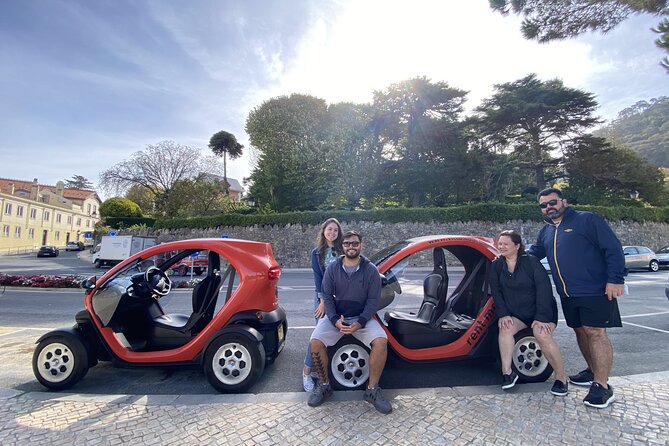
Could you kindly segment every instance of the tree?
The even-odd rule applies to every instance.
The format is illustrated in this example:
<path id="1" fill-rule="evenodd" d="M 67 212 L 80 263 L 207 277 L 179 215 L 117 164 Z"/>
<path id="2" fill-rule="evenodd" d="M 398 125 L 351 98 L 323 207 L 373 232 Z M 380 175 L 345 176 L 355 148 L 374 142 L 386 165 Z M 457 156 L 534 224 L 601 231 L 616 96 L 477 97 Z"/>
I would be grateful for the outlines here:
<path id="1" fill-rule="evenodd" d="M 422 206 L 429 195 L 434 194 L 436 176 L 425 174 L 434 169 L 435 163 L 443 163 L 440 153 L 444 146 L 453 145 L 455 138 L 447 137 L 458 133 L 452 131 L 457 124 L 467 93 L 462 90 L 450 87 L 446 82 L 432 82 L 424 76 L 390 85 L 386 91 L 375 91 L 373 102 L 374 115 L 373 132 L 387 160 L 385 170 L 393 173 L 392 179 L 395 183 L 394 187 L 404 190 L 411 206 Z M 439 145 L 435 145 L 435 135 L 438 139 Z"/>
<path id="2" fill-rule="evenodd" d="M 608 32 L 632 14 L 645 13 L 656 15 L 668 15 L 667 0 L 574 0 L 566 1 L 544 0 L 489 0 L 491 8 L 505 15 L 511 12 L 524 17 L 521 27 L 523 35 L 528 39 L 534 39 L 542 43 L 576 36 L 590 30 L 597 30 Z M 664 18 L 654 31 L 662 35 L 658 38 L 655 44 L 669 52 L 669 20 Z M 669 70 L 669 56 L 661 63 Z"/>
<path id="3" fill-rule="evenodd" d="M 377 144 L 371 131 L 372 116 L 370 106 L 350 103 L 337 103 L 329 106 L 327 112 L 327 126 L 325 130 L 327 152 L 322 156 L 332 170 L 328 199 L 323 207 L 355 209 L 368 207 L 374 191 L 376 181 L 382 161 L 382 148 Z"/>
<path id="4" fill-rule="evenodd" d="M 535 184 L 538 189 L 543 189 L 548 183 L 546 175 L 548 169 L 553 168 L 559 164 L 560 159 L 555 157 L 553 153 L 566 150 L 575 139 L 584 135 L 587 129 L 600 122 L 593 114 L 597 106 L 594 95 L 580 90 L 565 87 L 560 79 L 541 81 L 533 73 L 517 81 L 495 85 L 495 92 L 492 97 L 483 101 L 482 105 L 477 108 L 479 130 L 485 144 L 492 149 L 512 154 L 518 167 L 533 170 L 535 175 Z"/>
<path id="5" fill-rule="evenodd" d="M 104 201 L 99 207 L 101 218 L 114 217 L 142 217 L 142 213 L 141 210 L 137 204 L 125 198 L 115 197 Z"/>
<path id="6" fill-rule="evenodd" d="M 201 172 L 211 168 L 211 162 L 204 161 L 199 150 L 178 144 L 172 141 L 163 141 L 153 145 L 148 145 L 144 151 L 135 152 L 129 160 L 124 160 L 101 173 L 100 180 L 101 187 L 106 191 L 119 192 L 124 191 L 133 185 L 142 187 L 148 190 L 154 195 L 156 211 L 159 215 L 168 216 L 165 212 L 165 206 L 169 199 L 176 182 L 195 177 Z"/>
<path id="7" fill-rule="evenodd" d="M 225 131 L 219 131 L 210 138 L 209 147 L 215 155 L 223 158 L 223 167 L 225 188 L 226 194 L 229 186 L 227 182 L 227 167 L 226 158 L 228 157 L 232 160 L 241 156 L 242 154 L 243 145 L 239 143 L 234 135 Z"/>
<path id="8" fill-rule="evenodd" d="M 75 175 L 70 179 L 64 180 L 65 188 L 72 188 L 77 189 L 92 190 L 93 186 L 91 182 L 85 177 L 80 175 Z"/>
<path id="9" fill-rule="evenodd" d="M 192 216 L 205 215 L 210 211 L 217 210 L 221 211 L 226 207 L 229 200 L 227 200 L 226 189 L 221 182 L 209 178 L 204 174 L 200 174 L 196 178 L 183 180 L 176 183 L 169 200 L 166 204 L 166 209 L 169 215 L 180 216 Z"/>
<path id="10" fill-rule="evenodd" d="M 309 95 L 293 94 L 270 99 L 251 111 L 246 122 L 246 131 L 249 136 L 256 160 L 256 164 L 250 176 L 250 193 L 262 205 L 269 203 L 272 208 L 279 211 L 294 210 L 312 210 L 318 208 L 327 198 L 332 177 L 337 167 L 328 161 L 330 154 L 326 146 L 327 106 L 324 100 Z"/>
<path id="11" fill-rule="evenodd" d="M 139 206 L 142 211 L 144 215 L 152 215 L 154 206 L 155 196 L 150 190 L 142 186 L 138 185 L 132 185 L 126 192 L 124 197 L 134 202 Z"/>
<path id="12" fill-rule="evenodd" d="M 609 142 L 602 138 L 587 135 L 576 140 L 566 153 L 565 166 L 568 176 L 568 195 L 573 199 L 581 203 L 606 205 L 619 204 L 629 201 L 630 193 L 639 192 L 639 198 L 650 204 L 657 205 L 666 204 L 668 195 L 663 176 L 658 168 L 652 166 L 635 152 L 627 148 L 613 146 Z"/>

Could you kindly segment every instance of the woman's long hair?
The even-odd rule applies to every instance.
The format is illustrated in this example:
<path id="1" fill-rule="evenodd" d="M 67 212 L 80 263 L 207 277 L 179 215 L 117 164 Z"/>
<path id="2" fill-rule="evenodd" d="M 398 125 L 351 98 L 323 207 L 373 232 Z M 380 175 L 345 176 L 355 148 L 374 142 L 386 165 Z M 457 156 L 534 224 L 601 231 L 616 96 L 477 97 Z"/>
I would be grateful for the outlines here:
<path id="1" fill-rule="evenodd" d="M 335 223 L 338 229 L 338 234 L 337 238 L 333 241 L 333 250 L 337 255 L 343 252 L 342 244 L 343 236 L 342 228 L 340 222 L 335 218 L 329 218 L 321 224 L 319 232 L 317 239 L 317 247 L 319 255 L 319 262 L 322 266 L 324 264 L 324 260 L 325 252 L 329 246 L 325 237 L 324 232 L 327 226 L 332 223 Z"/>
<path id="2" fill-rule="evenodd" d="M 520 245 L 518 252 L 518 256 L 521 256 L 525 254 L 525 246 L 519 233 L 514 230 L 504 230 L 499 234 L 498 239 L 502 236 L 506 236 L 510 238 L 512 242 L 516 245 Z"/>

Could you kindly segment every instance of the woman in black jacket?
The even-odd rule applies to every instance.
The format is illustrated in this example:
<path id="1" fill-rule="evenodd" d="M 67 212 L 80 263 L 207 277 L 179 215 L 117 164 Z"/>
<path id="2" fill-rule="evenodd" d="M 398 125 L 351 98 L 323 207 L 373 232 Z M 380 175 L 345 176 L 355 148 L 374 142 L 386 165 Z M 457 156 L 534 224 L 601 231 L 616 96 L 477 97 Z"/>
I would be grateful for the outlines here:
<path id="1" fill-rule="evenodd" d="M 530 327 L 542 350 L 555 372 L 556 379 L 551 391 L 554 395 L 565 396 L 568 391 L 566 374 L 560 349 L 553 337 L 558 315 L 557 308 L 548 274 L 537 258 L 526 254 L 520 235 L 516 231 L 508 230 L 500 233 L 498 240 L 498 248 L 501 256 L 493 262 L 490 284 L 498 318 L 499 334 L 498 338 L 502 368 L 503 380 L 502 389 L 506 390 L 512 388 L 518 380 L 518 376 L 511 367 L 514 344 L 514 335 L 521 330 Z"/>

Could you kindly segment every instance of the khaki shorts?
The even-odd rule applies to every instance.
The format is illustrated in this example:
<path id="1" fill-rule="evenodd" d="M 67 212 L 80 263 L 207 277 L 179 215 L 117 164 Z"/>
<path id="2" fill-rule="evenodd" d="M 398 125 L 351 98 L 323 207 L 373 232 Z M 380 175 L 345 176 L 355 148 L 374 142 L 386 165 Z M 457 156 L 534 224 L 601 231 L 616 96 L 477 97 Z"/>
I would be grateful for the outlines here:
<path id="1" fill-rule="evenodd" d="M 326 347 L 333 346 L 344 336 L 331 322 L 326 316 L 318 320 L 316 327 L 311 335 L 311 339 L 317 339 L 324 343 Z M 351 335 L 371 349 L 371 342 L 378 338 L 382 338 L 387 339 L 386 333 L 375 319 L 371 319 L 366 323 L 365 327 L 356 331 Z M 351 323 L 357 320 L 357 318 L 351 318 Z"/>

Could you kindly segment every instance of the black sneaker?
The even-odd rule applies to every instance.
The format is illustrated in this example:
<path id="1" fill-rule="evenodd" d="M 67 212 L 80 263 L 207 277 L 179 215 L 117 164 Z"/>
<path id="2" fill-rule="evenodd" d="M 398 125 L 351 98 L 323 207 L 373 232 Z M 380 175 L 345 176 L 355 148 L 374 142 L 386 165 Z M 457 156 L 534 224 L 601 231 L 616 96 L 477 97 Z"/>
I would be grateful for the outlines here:
<path id="1" fill-rule="evenodd" d="M 308 405 L 312 407 L 320 406 L 324 401 L 332 395 L 332 389 L 328 382 L 325 384 L 321 383 L 317 383 L 313 391 L 310 395 L 308 399 Z"/>
<path id="2" fill-rule="evenodd" d="M 512 370 L 510 374 L 503 374 L 503 378 L 502 389 L 506 390 L 510 389 L 514 387 L 519 378 L 517 374 L 514 372 Z"/>
<path id="3" fill-rule="evenodd" d="M 589 392 L 583 401 L 585 405 L 592 407 L 599 408 L 605 408 L 609 406 L 615 399 L 613 392 L 613 387 L 609 384 L 607 389 L 605 388 L 598 383 L 594 382 L 591 386 Z"/>
<path id="4" fill-rule="evenodd" d="M 553 395 L 560 396 L 566 396 L 568 392 L 568 383 L 557 380 L 556 379 L 550 391 Z"/>
<path id="5" fill-rule="evenodd" d="M 577 374 L 569 376 L 569 380 L 572 384 L 580 386 L 591 386 L 594 381 L 594 375 L 592 371 L 588 368 L 583 370 Z"/>
<path id="6" fill-rule="evenodd" d="M 377 387 L 367 389 L 364 394 L 364 400 L 369 403 L 373 405 L 376 410 L 384 414 L 388 414 L 392 411 L 392 407 L 390 403 L 383 396 L 381 392 L 381 388 L 377 386 Z"/>

